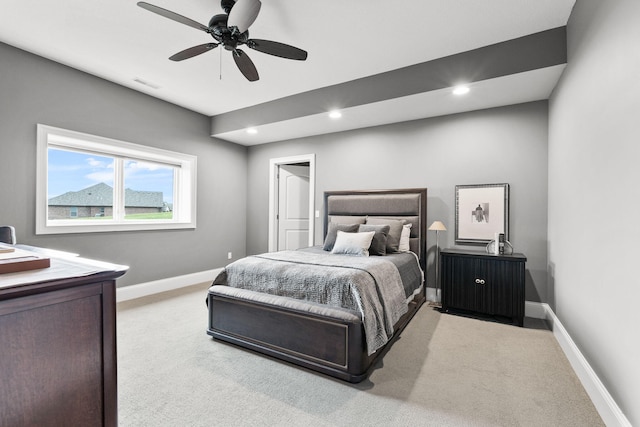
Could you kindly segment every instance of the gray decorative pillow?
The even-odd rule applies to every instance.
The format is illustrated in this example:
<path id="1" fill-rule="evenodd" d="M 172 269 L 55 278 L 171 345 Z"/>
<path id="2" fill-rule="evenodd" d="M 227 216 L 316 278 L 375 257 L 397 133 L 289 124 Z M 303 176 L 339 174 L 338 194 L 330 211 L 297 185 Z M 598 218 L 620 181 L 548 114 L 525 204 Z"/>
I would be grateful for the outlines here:
<path id="1" fill-rule="evenodd" d="M 358 231 L 359 224 L 340 224 L 329 222 L 328 229 L 323 246 L 324 251 L 331 251 L 334 247 L 338 231 L 342 231 L 347 232 L 354 233 Z"/>
<path id="2" fill-rule="evenodd" d="M 390 227 L 387 225 L 374 225 L 360 224 L 357 232 L 365 232 L 374 231 L 375 233 L 369 248 L 369 255 L 379 255 L 383 256 L 386 255 L 386 248 L 388 235 Z"/>
<path id="3" fill-rule="evenodd" d="M 402 232 L 402 228 L 406 221 L 393 219 L 372 217 L 368 217 L 366 224 L 377 225 L 389 225 L 390 228 L 387 239 L 387 244 L 386 249 L 387 253 L 393 253 L 398 252 L 400 240 Z"/>

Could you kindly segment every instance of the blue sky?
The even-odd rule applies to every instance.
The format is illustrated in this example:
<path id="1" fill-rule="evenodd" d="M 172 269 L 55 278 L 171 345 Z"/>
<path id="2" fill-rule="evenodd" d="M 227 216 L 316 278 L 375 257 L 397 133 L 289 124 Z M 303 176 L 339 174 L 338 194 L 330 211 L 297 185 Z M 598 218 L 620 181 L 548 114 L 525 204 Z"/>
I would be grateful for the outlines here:
<path id="1" fill-rule="evenodd" d="M 77 191 L 99 183 L 103 183 L 113 186 L 113 158 L 92 154 L 55 149 L 49 148 L 48 153 L 48 198 L 54 197 L 70 191 Z M 137 191 L 162 191 L 164 202 L 173 203 L 173 169 L 167 166 L 145 162 L 126 160 L 125 165 L 125 187 Z"/>

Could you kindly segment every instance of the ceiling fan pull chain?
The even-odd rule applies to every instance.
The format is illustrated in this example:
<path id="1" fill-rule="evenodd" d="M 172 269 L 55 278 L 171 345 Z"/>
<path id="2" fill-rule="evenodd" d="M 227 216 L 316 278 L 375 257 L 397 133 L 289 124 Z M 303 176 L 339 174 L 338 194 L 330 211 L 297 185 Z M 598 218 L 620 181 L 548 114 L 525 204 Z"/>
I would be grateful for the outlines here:
<path id="1" fill-rule="evenodd" d="M 222 49 L 220 49 L 219 52 L 220 52 L 219 57 L 219 79 L 222 80 Z"/>

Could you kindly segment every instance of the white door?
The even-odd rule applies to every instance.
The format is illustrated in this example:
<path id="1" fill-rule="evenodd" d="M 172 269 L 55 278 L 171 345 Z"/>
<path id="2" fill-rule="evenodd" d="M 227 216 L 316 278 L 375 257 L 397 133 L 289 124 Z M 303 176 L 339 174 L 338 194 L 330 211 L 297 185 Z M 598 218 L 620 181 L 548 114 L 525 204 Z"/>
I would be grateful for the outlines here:
<path id="1" fill-rule="evenodd" d="M 309 166 L 293 165 L 285 165 L 279 165 L 278 192 L 278 235 L 278 239 L 277 250 L 294 250 L 299 248 L 308 246 L 309 238 L 309 184 L 310 170 Z"/>

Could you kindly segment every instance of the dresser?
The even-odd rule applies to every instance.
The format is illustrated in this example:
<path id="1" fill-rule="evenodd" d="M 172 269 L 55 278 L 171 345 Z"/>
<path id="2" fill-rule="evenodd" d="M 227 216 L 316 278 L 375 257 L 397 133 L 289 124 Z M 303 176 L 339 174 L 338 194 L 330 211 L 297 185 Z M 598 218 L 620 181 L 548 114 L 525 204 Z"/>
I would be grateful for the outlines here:
<path id="1" fill-rule="evenodd" d="M 526 257 L 522 254 L 516 253 L 508 255 L 494 255 L 479 251 L 471 251 L 455 249 L 447 249 L 440 252 L 441 268 L 442 300 L 442 308 L 444 312 L 457 312 L 490 316 L 498 320 L 507 321 L 519 326 L 523 326 L 525 294 L 525 271 Z"/>
<path id="2" fill-rule="evenodd" d="M 126 272 L 127 267 L 79 258 L 51 256 L 49 268 L 0 275 L 0 426 L 117 426 L 117 394 L 115 280 Z M 25 247 L 31 251 L 39 248 Z"/>

